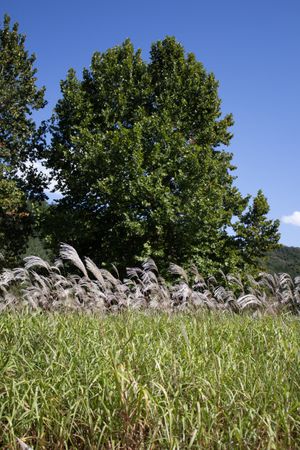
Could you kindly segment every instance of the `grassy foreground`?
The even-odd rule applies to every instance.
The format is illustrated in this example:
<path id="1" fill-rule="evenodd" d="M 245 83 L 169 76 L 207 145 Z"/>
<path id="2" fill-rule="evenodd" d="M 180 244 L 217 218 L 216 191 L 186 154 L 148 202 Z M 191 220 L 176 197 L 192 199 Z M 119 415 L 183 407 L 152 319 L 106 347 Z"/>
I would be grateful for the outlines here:
<path id="1" fill-rule="evenodd" d="M 150 315 L 133 313 L 106 317 L 101 319 L 86 315 L 60 315 L 48 314 L 25 315 L 3 314 L 0 318 L 0 448 L 17 448 L 16 438 L 20 438 L 35 449 L 144 449 L 240 449 L 300 449 L 300 320 L 294 317 L 264 317 L 259 319 L 243 316 L 204 314 Z"/>

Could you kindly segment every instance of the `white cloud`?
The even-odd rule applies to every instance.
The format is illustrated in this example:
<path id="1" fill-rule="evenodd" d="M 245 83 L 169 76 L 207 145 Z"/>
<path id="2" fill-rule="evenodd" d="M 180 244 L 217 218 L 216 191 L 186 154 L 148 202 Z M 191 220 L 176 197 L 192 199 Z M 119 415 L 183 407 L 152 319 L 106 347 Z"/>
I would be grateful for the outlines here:
<path id="1" fill-rule="evenodd" d="M 281 221 L 286 224 L 291 224 L 300 227 L 300 211 L 296 211 L 291 214 L 292 215 L 284 216 L 282 217 Z"/>

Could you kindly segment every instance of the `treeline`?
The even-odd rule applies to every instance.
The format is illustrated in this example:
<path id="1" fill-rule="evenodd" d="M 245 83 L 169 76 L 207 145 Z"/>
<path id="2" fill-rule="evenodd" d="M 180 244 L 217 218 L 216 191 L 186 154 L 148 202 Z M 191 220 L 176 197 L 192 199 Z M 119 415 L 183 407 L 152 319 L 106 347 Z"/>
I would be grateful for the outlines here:
<path id="1" fill-rule="evenodd" d="M 36 84 L 35 56 L 27 53 L 24 35 L 20 34 L 16 23 L 12 25 L 9 17 L 5 16 L 0 35 L 0 244 L 3 267 L 17 264 L 29 241 L 41 243 L 45 251 L 56 253 L 60 242 L 67 242 L 75 247 L 80 254 L 92 257 L 98 264 L 115 265 L 121 271 L 151 256 L 163 270 L 172 262 L 187 265 L 194 262 L 202 273 L 257 271 L 264 256 L 277 246 L 279 221 L 268 220 L 269 205 L 261 190 L 254 196 L 243 197 L 236 186 L 231 154 L 226 149 L 232 137 L 233 116 L 222 114 L 217 81 L 191 53 L 186 54 L 181 44 L 171 36 L 154 43 L 151 48 L 149 62 L 143 60 L 140 50 L 135 51 L 130 40 L 103 53 L 97 52 L 92 56 L 90 68 L 84 68 L 80 78 L 72 68 L 61 83 L 61 95 L 50 119 L 37 126 L 31 114 L 45 106 L 45 88 L 39 89 Z M 52 179 L 63 197 L 54 204 L 47 205 L 44 190 Z M 40 160 L 52 175 L 48 178 L 36 165 Z"/>
<path id="2" fill-rule="evenodd" d="M 283 246 L 269 253 L 267 257 L 267 268 L 270 273 L 287 273 L 291 275 L 291 277 L 295 277 L 300 275 L 300 247 L 293 247 Z"/>

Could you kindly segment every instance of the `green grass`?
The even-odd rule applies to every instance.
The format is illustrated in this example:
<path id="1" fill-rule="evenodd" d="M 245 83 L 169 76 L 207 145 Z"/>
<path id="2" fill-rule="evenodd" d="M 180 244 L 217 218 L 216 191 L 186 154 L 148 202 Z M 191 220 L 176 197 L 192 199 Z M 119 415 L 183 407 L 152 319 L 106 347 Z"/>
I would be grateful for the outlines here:
<path id="1" fill-rule="evenodd" d="M 264 317 L 259 319 L 243 316 L 208 314 L 149 315 L 134 313 L 106 317 L 101 319 L 86 315 L 63 315 L 45 314 L 27 315 L 3 314 L 0 318 L 0 448 L 16 448 L 17 437 L 36 449 L 144 449 L 300 449 L 300 320 L 292 317 Z"/>

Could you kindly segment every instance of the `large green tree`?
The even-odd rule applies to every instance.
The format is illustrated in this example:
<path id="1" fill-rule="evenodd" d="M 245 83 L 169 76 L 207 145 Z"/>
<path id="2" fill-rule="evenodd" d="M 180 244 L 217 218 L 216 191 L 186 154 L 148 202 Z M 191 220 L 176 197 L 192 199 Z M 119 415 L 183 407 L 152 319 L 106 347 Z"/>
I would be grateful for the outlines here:
<path id="1" fill-rule="evenodd" d="M 224 150 L 232 136 L 230 129 L 234 122 L 231 115 L 222 116 L 217 82 L 213 74 L 207 72 L 193 54 L 185 54 L 183 47 L 174 38 L 168 37 L 152 45 L 149 63 L 143 61 L 140 50 L 136 52 L 128 39 L 120 46 L 93 55 L 90 68 L 83 71 L 82 80 L 78 79 L 74 70 L 70 70 L 66 79 L 61 84 L 62 98 L 58 101 L 52 121 L 52 143 L 47 155 L 48 164 L 56 178 L 63 197 L 52 210 L 51 233 L 53 241 L 64 240 L 74 245 L 81 253 L 91 255 L 100 262 L 111 262 L 123 267 L 147 256 L 151 256 L 161 264 L 166 265 L 171 261 L 185 264 L 193 261 L 206 273 L 218 269 L 232 270 L 242 266 L 243 252 L 242 244 L 248 246 L 247 238 L 242 242 L 227 233 L 234 217 L 240 217 L 247 206 L 249 198 L 243 198 L 233 183 L 231 154 Z"/>
<path id="2" fill-rule="evenodd" d="M 32 208 L 28 208 L 28 199 L 43 198 L 43 181 L 32 163 L 37 157 L 42 142 L 41 135 L 37 130 L 35 123 L 31 117 L 32 111 L 40 109 L 45 105 L 44 96 L 44 88 L 38 89 L 35 76 L 36 71 L 34 67 L 35 55 L 29 55 L 25 48 L 25 36 L 19 33 L 18 24 L 10 25 L 10 17 L 6 15 L 0 33 L 0 252 L 4 255 L 4 264 L 13 264 L 25 245 L 32 226 Z"/>

